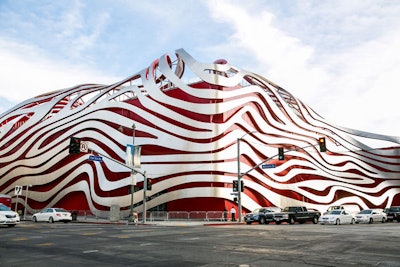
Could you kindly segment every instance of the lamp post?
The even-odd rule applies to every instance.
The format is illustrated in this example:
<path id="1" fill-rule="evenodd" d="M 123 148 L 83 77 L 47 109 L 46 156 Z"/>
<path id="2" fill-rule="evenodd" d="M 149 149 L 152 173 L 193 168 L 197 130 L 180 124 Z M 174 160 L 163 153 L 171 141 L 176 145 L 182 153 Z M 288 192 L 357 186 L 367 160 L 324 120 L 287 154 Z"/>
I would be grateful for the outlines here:
<path id="1" fill-rule="evenodd" d="M 147 181 L 146 171 L 144 171 L 144 175 L 143 178 L 144 176 L 143 187 L 143 223 L 146 223 L 146 216 L 147 218 L 146 210 L 147 212 L 146 203 L 146 197 L 147 185 L 148 179 Z"/>
<path id="2" fill-rule="evenodd" d="M 26 220 L 27 200 L 29 187 L 33 187 L 32 186 L 31 184 L 27 185 L 26 186 L 26 193 L 25 197 L 24 210 L 24 214 L 23 219 Z"/>
<path id="3" fill-rule="evenodd" d="M 130 193 L 131 197 L 130 206 L 130 211 L 129 216 L 133 216 L 133 208 L 134 192 L 134 188 L 136 184 L 136 173 L 133 169 L 131 172 L 131 182 Z M 132 127 L 132 142 L 133 148 L 132 148 L 134 151 L 135 137 L 135 129 L 136 127 L 134 123 L 133 122 L 131 129 Z M 121 126 L 117 129 L 122 132 L 125 126 L 120 125 Z"/>
<path id="4" fill-rule="evenodd" d="M 130 212 L 130 216 L 133 216 L 133 207 L 134 193 L 134 189 L 136 182 L 136 172 L 132 171 L 131 174 L 132 181 L 131 182 L 131 197 Z M 136 127 L 134 123 L 133 122 L 132 129 L 132 144 L 134 148 L 135 142 L 135 129 Z"/>
<path id="5" fill-rule="evenodd" d="M 256 132 L 257 131 L 252 131 L 245 133 L 243 136 L 237 139 L 237 169 L 238 187 L 238 222 L 241 222 L 242 220 L 242 212 L 241 197 L 241 193 L 242 189 L 241 182 L 242 175 L 240 169 L 240 165 L 241 161 L 240 160 L 241 156 L 240 149 L 240 141 L 248 134 Z"/>

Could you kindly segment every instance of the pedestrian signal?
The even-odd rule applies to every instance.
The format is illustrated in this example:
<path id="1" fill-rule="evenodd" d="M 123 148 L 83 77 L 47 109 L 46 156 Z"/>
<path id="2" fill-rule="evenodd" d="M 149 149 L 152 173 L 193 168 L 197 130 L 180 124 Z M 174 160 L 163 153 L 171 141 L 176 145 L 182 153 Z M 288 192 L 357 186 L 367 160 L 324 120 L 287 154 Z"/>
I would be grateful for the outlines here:
<path id="1" fill-rule="evenodd" d="M 152 183 L 150 179 L 147 179 L 146 188 L 147 191 L 151 191 L 152 189 Z"/>
<path id="2" fill-rule="evenodd" d="M 70 139 L 69 150 L 69 154 L 76 154 L 80 153 L 81 142 L 80 138 L 72 137 Z"/>
<path id="3" fill-rule="evenodd" d="M 238 180 L 234 180 L 233 183 L 233 192 L 238 192 Z"/>
<path id="4" fill-rule="evenodd" d="M 284 160 L 284 148 L 283 147 L 279 147 L 278 150 L 278 159 L 280 160 Z"/>
<path id="5" fill-rule="evenodd" d="M 319 143 L 320 151 L 322 152 L 326 152 L 327 150 L 326 146 L 325 137 L 320 137 L 319 139 Z"/>

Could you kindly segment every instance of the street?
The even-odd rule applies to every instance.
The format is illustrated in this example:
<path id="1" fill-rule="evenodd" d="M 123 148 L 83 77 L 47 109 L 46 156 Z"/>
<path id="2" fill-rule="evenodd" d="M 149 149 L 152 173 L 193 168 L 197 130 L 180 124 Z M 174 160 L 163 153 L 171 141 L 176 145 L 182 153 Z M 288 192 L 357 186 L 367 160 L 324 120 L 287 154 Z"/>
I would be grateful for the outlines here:
<path id="1" fill-rule="evenodd" d="M 210 226 L 177 224 L 171 225 L 138 225 L 78 223 L 35 223 L 27 221 L 13 228 L 0 227 L 0 266 L 138 266 L 304 266 L 400 266 L 400 238 L 399 223 L 383 223 L 359 225 L 316 225 L 312 224 L 252 225 L 239 224 Z"/>

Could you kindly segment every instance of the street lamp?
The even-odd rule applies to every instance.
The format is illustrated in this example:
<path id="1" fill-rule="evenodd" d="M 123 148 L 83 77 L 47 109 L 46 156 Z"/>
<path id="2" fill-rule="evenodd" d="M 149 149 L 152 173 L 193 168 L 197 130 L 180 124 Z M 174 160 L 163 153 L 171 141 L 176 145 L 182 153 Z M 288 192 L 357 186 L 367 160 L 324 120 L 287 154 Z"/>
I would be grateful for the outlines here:
<path id="1" fill-rule="evenodd" d="M 131 172 L 131 183 L 130 192 L 131 196 L 130 207 L 130 211 L 129 216 L 133 216 L 133 208 L 134 192 L 134 188 L 136 184 L 136 173 L 133 169 Z M 135 129 L 136 127 L 134 123 L 133 122 L 131 129 L 132 127 L 132 143 L 134 149 L 135 141 Z M 124 126 L 121 125 L 118 129 L 118 130 L 122 132 Z"/>
<path id="2" fill-rule="evenodd" d="M 130 216 L 133 216 L 133 209 L 134 189 L 136 182 L 136 171 L 135 173 L 132 169 L 131 176 L 132 179 L 131 184 L 131 197 L 130 212 Z M 135 129 L 136 127 L 134 123 L 133 122 L 132 129 L 132 144 L 134 148 L 135 142 Z"/>
<path id="3" fill-rule="evenodd" d="M 25 197 L 24 210 L 24 214 L 23 219 L 26 220 L 26 216 L 27 200 L 29 187 L 32 187 L 32 184 L 28 184 L 30 185 L 26 185 L 26 193 Z"/>
<path id="4" fill-rule="evenodd" d="M 243 136 L 237 139 L 237 167 L 238 187 L 238 221 L 241 222 L 242 220 L 242 212 L 241 197 L 241 193 L 242 189 L 241 182 L 242 175 L 240 171 L 240 165 L 241 161 L 240 160 L 241 156 L 240 151 L 240 141 L 248 134 L 253 133 L 258 131 L 252 131 L 245 133 Z"/>
<path id="5" fill-rule="evenodd" d="M 146 216 L 147 218 L 146 210 L 147 212 L 146 203 L 146 198 L 147 184 L 148 180 L 147 179 L 146 171 L 144 171 L 144 173 L 143 178 L 144 176 L 143 185 L 143 223 L 146 223 Z"/>

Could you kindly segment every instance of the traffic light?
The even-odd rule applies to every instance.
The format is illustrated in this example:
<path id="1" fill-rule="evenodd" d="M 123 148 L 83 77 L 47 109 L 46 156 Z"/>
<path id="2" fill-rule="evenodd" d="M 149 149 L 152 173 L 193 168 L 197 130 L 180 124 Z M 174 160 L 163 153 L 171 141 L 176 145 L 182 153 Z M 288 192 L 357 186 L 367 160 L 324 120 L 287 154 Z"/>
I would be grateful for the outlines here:
<path id="1" fill-rule="evenodd" d="M 244 190 L 244 182 L 245 181 L 241 180 L 241 187 L 240 188 L 242 193 Z"/>
<path id="2" fill-rule="evenodd" d="M 238 180 L 233 180 L 233 192 L 238 192 Z"/>
<path id="3" fill-rule="evenodd" d="M 319 143 L 320 151 L 322 152 L 326 152 L 327 150 L 326 146 L 325 137 L 320 137 L 319 139 Z"/>
<path id="4" fill-rule="evenodd" d="M 76 154 L 80 153 L 80 149 L 81 143 L 80 145 L 81 141 L 80 138 L 72 137 L 70 139 L 69 149 L 69 153 L 72 154 Z"/>
<path id="5" fill-rule="evenodd" d="M 280 160 L 284 160 L 284 148 L 283 147 L 279 147 L 278 150 L 278 159 Z"/>
<path id="6" fill-rule="evenodd" d="M 147 179 L 146 188 L 147 191 L 151 191 L 152 189 L 152 183 L 150 179 Z"/>

